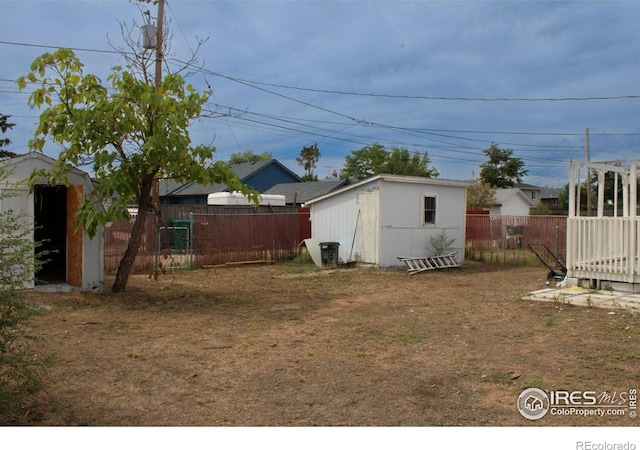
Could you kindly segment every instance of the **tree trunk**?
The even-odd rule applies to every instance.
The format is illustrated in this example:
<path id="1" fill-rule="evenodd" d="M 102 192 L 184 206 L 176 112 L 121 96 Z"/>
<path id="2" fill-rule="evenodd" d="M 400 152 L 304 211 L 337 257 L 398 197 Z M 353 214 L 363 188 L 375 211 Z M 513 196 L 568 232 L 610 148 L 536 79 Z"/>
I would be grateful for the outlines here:
<path id="1" fill-rule="evenodd" d="M 141 187 L 141 195 L 138 203 L 138 213 L 129 239 L 127 248 L 119 264 L 114 283 L 112 287 L 112 292 L 117 293 L 125 291 L 130 273 L 133 267 L 142 239 L 143 234 L 145 230 L 145 226 L 147 217 L 147 212 L 149 208 L 149 198 L 153 184 L 153 178 L 150 180 L 143 180 Z"/>

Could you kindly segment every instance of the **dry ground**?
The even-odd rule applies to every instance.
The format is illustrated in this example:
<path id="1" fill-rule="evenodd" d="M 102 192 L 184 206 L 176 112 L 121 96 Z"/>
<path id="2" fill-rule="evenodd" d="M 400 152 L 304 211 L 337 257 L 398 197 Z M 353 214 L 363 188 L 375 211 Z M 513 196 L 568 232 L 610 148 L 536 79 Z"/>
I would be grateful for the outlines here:
<path id="1" fill-rule="evenodd" d="M 637 426 L 639 419 L 547 416 L 535 423 L 522 418 L 516 408 L 517 397 L 524 388 L 617 391 L 639 387 L 640 317 L 632 314 L 550 303 L 538 303 L 519 300 L 525 293 L 543 287 L 547 270 L 542 267 L 514 268 L 466 261 L 464 268 L 408 276 L 403 270 L 348 269 L 318 272 L 313 266 L 288 264 L 238 267 L 184 272 L 149 282 L 144 274 L 132 277 L 127 294 L 30 294 L 31 301 L 46 307 L 43 314 L 32 319 L 32 331 L 43 338 L 37 351 L 54 355 L 47 392 L 27 401 L 22 416 L 11 423 L 42 425 L 167 426 L 300 426 L 323 425 L 374 426 L 506 426 L 532 425 Z"/>

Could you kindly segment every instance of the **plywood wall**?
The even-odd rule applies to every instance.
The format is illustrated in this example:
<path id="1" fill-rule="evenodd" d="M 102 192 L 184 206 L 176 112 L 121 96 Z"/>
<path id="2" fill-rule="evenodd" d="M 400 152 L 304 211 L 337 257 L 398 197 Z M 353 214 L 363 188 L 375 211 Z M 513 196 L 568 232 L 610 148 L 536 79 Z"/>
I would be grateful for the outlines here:
<path id="1" fill-rule="evenodd" d="M 68 284 L 74 286 L 79 287 L 83 287 L 83 233 L 82 229 L 76 229 L 77 220 L 76 215 L 83 201 L 83 185 L 73 185 L 68 187 L 67 194 L 67 250 L 68 272 Z"/>

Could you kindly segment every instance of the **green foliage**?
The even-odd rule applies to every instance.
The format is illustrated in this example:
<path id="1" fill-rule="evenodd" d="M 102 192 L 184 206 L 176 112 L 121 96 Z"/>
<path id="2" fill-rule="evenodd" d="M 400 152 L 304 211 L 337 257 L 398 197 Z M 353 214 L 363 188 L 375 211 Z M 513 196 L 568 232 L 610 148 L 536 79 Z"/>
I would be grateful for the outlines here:
<path id="1" fill-rule="evenodd" d="M 28 225 L 26 217 L 11 210 L 5 210 L 0 215 L 0 412 L 10 413 L 20 406 L 22 398 L 26 393 L 36 391 L 44 387 L 42 378 L 46 361 L 37 356 L 30 343 L 36 338 L 28 333 L 27 321 L 36 312 L 31 306 L 24 302 L 19 290 L 33 279 L 33 275 L 41 265 L 40 259 L 36 253 L 37 245 L 32 241 L 33 231 Z M 11 191 L 0 191 L 0 202 L 11 195 Z M 7 172 L 0 166 L 0 182 L 6 178 Z"/>
<path id="2" fill-rule="evenodd" d="M 418 152 L 410 152 L 405 148 L 393 148 L 384 169 L 386 173 L 400 175 L 427 177 L 438 177 L 440 173 L 434 168 L 428 167 L 430 162 L 427 152 L 421 154 Z"/>
<path id="3" fill-rule="evenodd" d="M 351 156 L 345 157 L 345 164 L 341 176 L 345 178 L 353 177 L 359 179 L 364 179 L 379 174 L 390 174 L 427 177 L 435 177 L 439 176 L 438 171 L 434 168 L 429 167 L 430 159 L 427 153 L 411 152 L 405 148 L 394 148 L 390 151 L 386 150 L 383 145 L 376 143 L 352 152 Z"/>
<path id="4" fill-rule="evenodd" d="M 88 201 L 82 207 L 78 217 L 80 225 L 91 235 L 95 234 L 98 225 L 112 220 L 128 218 L 127 206 L 136 203 L 140 205 L 150 193 L 143 188 L 157 178 L 164 176 L 174 178 L 177 182 L 227 183 L 230 189 L 248 193 L 246 189 L 230 170 L 228 164 L 221 162 L 213 163 L 215 148 L 207 146 L 192 147 L 188 129 L 191 121 L 199 117 L 203 106 L 209 98 L 209 92 L 199 94 L 178 75 L 169 75 L 164 78 L 161 88 L 157 89 L 117 66 L 109 77 L 110 88 L 104 87 L 96 76 L 83 74 L 83 65 L 71 50 L 63 49 L 45 54 L 35 60 L 28 75 L 17 80 L 21 90 L 29 83 L 37 86 L 29 98 L 29 106 L 44 108 L 34 138 L 29 144 L 31 150 L 42 151 L 48 139 L 63 146 L 52 172 L 48 174 L 50 182 L 67 184 L 67 172 L 78 166 L 91 165 L 96 178 L 106 181 L 97 185 L 95 193 L 99 199 L 116 198 L 114 204 L 105 212 L 97 201 Z"/>
<path id="5" fill-rule="evenodd" d="M 11 141 L 6 137 L 0 140 L 0 159 L 4 159 L 9 158 L 16 156 L 17 155 L 13 152 L 5 150 L 4 147 L 10 145 Z M 12 116 L 8 116 L 0 113 L 0 131 L 4 134 L 10 129 L 11 129 L 16 125 L 7 121 Z"/>
<path id="6" fill-rule="evenodd" d="M 192 146 L 188 130 L 191 122 L 200 117 L 203 105 L 209 100 L 210 92 L 199 93 L 179 75 L 171 74 L 166 76 L 158 88 L 116 66 L 108 78 L 109 87 L 104 86 L 97 76 L 83 73 L 83 65 L 70 49 L 61 49 L 53 53 L 44 53 L 33 62 L 30 73 L 18 79 L 19 89 L 24 89 L 29 84 L 35 87 L 29 98 L 29 106 L 43 109 L 34 137 L 29 144 L 31 151 L 43 151 L 46 141 L 63 146 L 51 172 L 34 176 L 32 182 L 45 175 L 52 184 L 68 184 L 67 174 L 77 166 L 90 166 L 99 180 L 92 197 L 85 200 L 78 212 L 78 224 L 92 236 L 97 232 L 98 226 L 120 219 L 129 219 L 127 207 L 135 203 L 141 212 L 149 211 L 151 192 L 154 182 L 161 177 L 168 177 L 180 182 L 192 182 L 204 184 L 225 183 L 231 191 L 240 191 L 257 203 L 259 199 L 258 193 L 247 188 L 231 171 L 228 162 L 213 162 L 215 148 L 208 146 Z M 130 239 L 128 249 L 121 262 L 113 289 L 117 291 L 123 290 L 139 246 L 146 214 L 139 214 Z M 102 206 L 102 199 L 116 199 L 106 210 Z"/>
<path id="7" fill-rule="evenodd" d="M 429 238 L 429 242 L 433 252 L 432 256 L 439 256 L 444 255 L 451 252 L 451 248 L 455 241 L 455 239 L 451 239 L 447 236 L 446 230 L 442 229 L 440 233 L 436 235 Z"/>
<path id="8" fill-rule="evenodd" d="M 467 187 L 467 210 L 480 210 L 487 209 L 494 205 L 495 199 L 496 189 L 489 184 L 484 182 L 479 178 L 475 180 L 474 185 Z"/>
<path id="9" fill-rule="evenodd" d="M 530 210 L 530 215 L 551 215 L 552 213 L 551 209 L 545 204 L 541 202 L 535 207 Z"/>
<path id="10" fill-rule="evenodd" d="M 252 149 L 241 153 L 232 153 L 229 160 L 229 164 L 235 164 L 255 162 L 262 161 L 268 161 L 274 158 L 270 152 L 264 152 L 260 154 L 255 154 Z"/>
<path id="11" fill-rule="evenodd" d="M 500 150 L 497 145 L 492 144 L 489 149 L 482 151 L 489 160 L 481 165 L 480 178 L 482 182 L 486 183 L 495 188 L 506 188 L 513 187 L 515 183 L 520 183 L 528 171 L 524 169 L 524 162 L 519 158 L 513 156 L 513 151 L 509 149 Z"/>
<path id="12" fill-rule="evenodd" d="M 300 156 L 295 160 L 305 169 L 305 175 L 301 178 L 305 181 L 317 181 L 317 175 L 312 174 L 315 167 L 321 156 L 317 143 L 315 143 L 311 146 L 306 146 L 301 149 Z"/>

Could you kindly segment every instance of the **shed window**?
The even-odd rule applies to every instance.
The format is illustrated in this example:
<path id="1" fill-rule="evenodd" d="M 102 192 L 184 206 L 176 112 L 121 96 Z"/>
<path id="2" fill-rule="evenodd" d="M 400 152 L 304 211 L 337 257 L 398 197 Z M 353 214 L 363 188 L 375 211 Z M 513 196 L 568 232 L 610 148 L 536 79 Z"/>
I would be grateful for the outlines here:
<path id="1" fill-rule="evenodd" d="M 432 225 L 436 223 L 436 196 L 423 196 L 423 225 Z"/>

